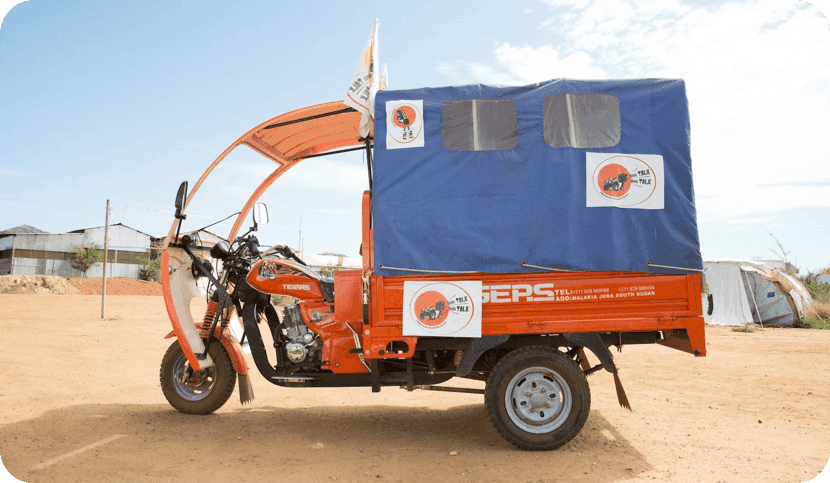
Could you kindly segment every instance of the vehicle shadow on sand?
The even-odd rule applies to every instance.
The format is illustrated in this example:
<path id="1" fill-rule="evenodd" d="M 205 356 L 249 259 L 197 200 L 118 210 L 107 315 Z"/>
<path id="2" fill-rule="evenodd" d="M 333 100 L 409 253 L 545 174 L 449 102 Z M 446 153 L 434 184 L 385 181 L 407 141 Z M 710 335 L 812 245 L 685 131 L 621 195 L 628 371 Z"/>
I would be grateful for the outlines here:
<path id="1" fill-rule="evenodd" d="M 243 477 L 248 481 L 302 479 L 306 481 L 362 481 L 369 477 L 386 481 L 449 481 L 611 481 L 629 478 L 652 469 L 644 456 L 631 446 L 597 410 L 593 410 L 583 430 L 572 442 L 554 452 L 519 451 L 501 438 L 491 424 L 482 404 L 439 409 L 392 406 L 344 406 L 289 409 L 270 406 L 241 408 L 206 416 L 182 415 L 166 405 L 101 405 L 76 405 L 44 413 L 36 418 L 0 427 L 0 454 L 9 473 L 24 481 L 121 481 L 154 479 L 175 481 L 203 476 L 205 481 Z"/>

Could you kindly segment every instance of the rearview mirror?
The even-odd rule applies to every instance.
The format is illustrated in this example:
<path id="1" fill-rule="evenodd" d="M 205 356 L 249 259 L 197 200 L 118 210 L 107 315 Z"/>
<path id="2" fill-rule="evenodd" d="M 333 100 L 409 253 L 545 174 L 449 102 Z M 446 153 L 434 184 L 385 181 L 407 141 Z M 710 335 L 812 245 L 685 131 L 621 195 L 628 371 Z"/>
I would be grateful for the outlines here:
<path id="1" fill-rule="evenodd" d="M 181 212 L 184 208 L 185 204 L 188 187 L 188 181 L 183 181 L 180 186 L 177 193 L 175 204 L 176 211 L 175 216 L 178 219 L 185 219 L 185 215 Z"/>
<path id="2" fill-rule="evenodd" d="M 264 203 L 256 203 L 253 209 L 253 219 L 255 225 L 263 225 L 268 224 L 269 220 L 268 214 L 267 207 Z"/>

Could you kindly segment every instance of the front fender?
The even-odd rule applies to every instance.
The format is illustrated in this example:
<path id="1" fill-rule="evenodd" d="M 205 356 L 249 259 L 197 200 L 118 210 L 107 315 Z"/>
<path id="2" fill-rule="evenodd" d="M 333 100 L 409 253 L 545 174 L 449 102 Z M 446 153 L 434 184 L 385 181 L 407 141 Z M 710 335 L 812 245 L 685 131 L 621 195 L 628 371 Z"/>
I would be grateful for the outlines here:
<path id="1" fill-rule="evenodd" d="M 190 301 L 195 297 L 205 295 L 198 286 L 190 268 L 191 261 L 187 255 L 180 250 L 175 255 L 171 255 L 169 247 L 162 252 L 160 269 L 162 281 L 165 306 L 175 334 L 184 353 L 193 370 L 197 371 L 214 364 L 209 354 L 204 354 L 204 348 L 198 328 L 191 315 L 189 308 Z M 196 352 L 205 355 L 204 360 L 196 357 Z"/>

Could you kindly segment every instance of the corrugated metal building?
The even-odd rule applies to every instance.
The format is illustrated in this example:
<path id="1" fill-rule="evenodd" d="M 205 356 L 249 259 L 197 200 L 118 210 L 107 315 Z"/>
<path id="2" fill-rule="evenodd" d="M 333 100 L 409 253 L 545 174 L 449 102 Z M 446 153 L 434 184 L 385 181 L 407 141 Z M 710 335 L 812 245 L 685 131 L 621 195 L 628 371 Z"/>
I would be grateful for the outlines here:
<path id="1" fill-rule="evenodd" d="M 103 250 L 105 226 L 101 226 L 57 234 L 14 234 L 0 235 L 0 275 L 14 274 L 19 275 L 52 275 L 74 277 L 83 277 L 83 273 L 71 265 L 77 247 L 89 247 L 96 245 Z M 151 236 L 120 223 L 109 226 L 107 267 L 108 277 L 121 277 L 138 278 L 140 266 L 136 257 L 149 257 Z M 86 277 L 101 277 L 103 273 L 103 263 L 95 263 L 86 273 Z"/>

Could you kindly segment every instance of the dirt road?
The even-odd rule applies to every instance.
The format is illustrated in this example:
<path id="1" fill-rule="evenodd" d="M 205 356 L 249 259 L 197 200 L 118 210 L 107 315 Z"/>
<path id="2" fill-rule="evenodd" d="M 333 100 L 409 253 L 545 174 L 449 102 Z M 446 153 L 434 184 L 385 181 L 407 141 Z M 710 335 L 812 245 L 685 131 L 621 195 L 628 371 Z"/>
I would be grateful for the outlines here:
<path id="1" fill-rule="evenodd" d="M 271 385 L 252 371 L 256 401 L 242 407 L 237 395 L 213 416 L 180 415 L 167 404 L 158 384 L 158 366 L 170 341 L 162 338 L 170 329 L 161 297 L 107 296 L 107 320 L 100 320 L 100 296 L 39 295 L 0 295 L 4 311 L 0 382 L 0 457 L 10 473 L 24 482 L 109 481 L 330 481 L 515 482 L 616 481 L 808 481 L 824 470 L 830 455 L 830 330 L 767 329 L 745 334 L 725 328 L 707 328 L 709 356 L 700 358 L 659 346 L 628 346 L 615 356 L 633 413 L 618 407 L 611 374 L 601 371 L 591 376 L 592 412 L 584 429 L 573 442 L 556 452 L 522 452 L 505 442 L 491 426 L 480 395 L 415 392 L 386 387 L 377 395 L 367 389 L 286 389 Z"/>

